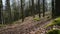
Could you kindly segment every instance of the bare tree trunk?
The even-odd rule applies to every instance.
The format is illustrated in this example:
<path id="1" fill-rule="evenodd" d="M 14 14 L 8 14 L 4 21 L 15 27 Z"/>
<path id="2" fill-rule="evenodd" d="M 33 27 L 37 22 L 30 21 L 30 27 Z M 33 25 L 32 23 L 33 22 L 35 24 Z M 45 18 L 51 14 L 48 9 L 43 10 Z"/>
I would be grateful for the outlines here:
<path id="1" fill-rule="evenodd" d="M 29 0 L 29 10 L 31 13 L 30 15 L 32 15 L 32 6 L 31 3 L 32 5 L 32 0 Z"/>
<path id="2" fill-rule="evenodd" d="M 38 0 L 38 5 L 39 17 L 41 16 L 40 13 L 41 15 L 40 10 L 40 0 Z"/>
<path id="3" fill-rule="evenodd" d="M 24 17 L 23 10 L 23 0 L 21 0 L 21 7 L 22 19 L 22 23 L 24 21 Z"/>
<path id="4" fill-rule="evenodd" d="M 10 4 L 10 0 L 6 0 L 6 10 L 8 14 L 8 21 L 10 24 L 11 20 L 11 9 Z"/>
<path id="5" fill-rule="evenodd" d="M 31 0 L 29 0 L 29 6 L 30 16 L 32 14 L 31 7 Z"/>
<path id="6" fill-rule="evenodd" d="M 34 0 L 32 0 L 32 11 L 33 19 L 35 17 L 34 14 Z"/>
<path id="7" fill-rule="evenodd" d="M 2 18 L 1 17 L 2 15 L 1 14 L 2 4 L 2 0 L 0 0 L 0 23 L 2 23 Z"/>
<path id="8" fill-rule="evenodd" d="M 18 0 L 18 5 L 19 9 L 18 7 L 19 11 L 19 20 L 21 16 L 20 15 L 20 0 Z"/>
<path id="9" fill-rule="evenodd" d="M 45 15 L 45 0 L 43 0 L 43 18 Z"/>
<path id="10" fill-rule="evenodd" d="M 56 0 L 52 0 L 52 18 L 56 17 L 55 16 L 55 11 L 56 13 L 55 8 L 55 3 L 54 5 L 55 1 Z"/>

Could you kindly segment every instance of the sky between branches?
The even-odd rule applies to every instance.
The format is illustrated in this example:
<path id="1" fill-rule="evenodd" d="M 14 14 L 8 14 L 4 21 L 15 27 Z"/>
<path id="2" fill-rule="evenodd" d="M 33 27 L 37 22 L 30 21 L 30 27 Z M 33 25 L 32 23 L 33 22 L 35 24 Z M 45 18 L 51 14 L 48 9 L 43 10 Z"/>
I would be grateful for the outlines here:
<path id="1" fill-rule="evenodd" d="M 7 0 L 1 0 L 3 1 L 3 5 L 5 5 L 5 1 Z M 47 3 L 50 3 L 51 1 L 52 0 L 47 0 Z M 28 2 L 30 0 L 25 0 L 25 2 Z M 12 1 L 11 3 L 12 0 L 10 0 L 10 4 L 12 4 Z"/>

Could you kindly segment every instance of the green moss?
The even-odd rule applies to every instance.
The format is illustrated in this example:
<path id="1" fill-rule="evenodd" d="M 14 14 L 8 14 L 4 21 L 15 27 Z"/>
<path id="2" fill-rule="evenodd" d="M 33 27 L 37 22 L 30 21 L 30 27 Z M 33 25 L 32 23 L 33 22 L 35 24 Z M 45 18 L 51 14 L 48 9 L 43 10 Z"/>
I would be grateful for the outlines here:
<path id="1" fill-rule="evenodd" d="M 45 26 L 45 28 L 50 27 L 48 26 L 53 26 L 55 24 L 51 22 L 53 21 L 51 21 L 48 25 Z"/>
<path id="2" fill-rule="evenodd" d="M 5 27 L 7 25 L 5 24 L 0 24 L 0 27 Z"/>
<path id="3" fill-rule="evenodd" d="M 52 23 L 56 24 L 54 25 L 59 25 L 60 27 L 60 17 L 58 18 L 56 18 Z"/>
<path id="4" fill-rule="evenodd" d="M 35 21 L 39 21 L 41 19 L 39 17 L 35 17 L 34 19 Z"/>
<path id="5" fill-rule="evenodd" d="M 60 27 L 60 17 L 57 18 L 52 21 L 47 25 L 44 27 L 46 28 L 50 26 L 57 25 L 59 25 Z"/>
<path id="6" fill-rule="evenodd" d="M 60 34 L 60 30 L 56 29 L 54 30 L 50 30 L 46 33 L 49 34 Z"/>

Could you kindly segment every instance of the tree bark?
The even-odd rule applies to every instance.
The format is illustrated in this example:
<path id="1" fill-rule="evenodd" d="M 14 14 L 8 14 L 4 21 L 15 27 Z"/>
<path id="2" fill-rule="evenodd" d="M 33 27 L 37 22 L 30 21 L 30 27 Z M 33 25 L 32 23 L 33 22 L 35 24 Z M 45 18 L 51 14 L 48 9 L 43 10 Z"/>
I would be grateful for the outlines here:
<path id="1" fill-rule="evenodd" d="M 54 16 L 60 16 L 60 0 L 55 0 L 55 9 L 56 15 Z"/>
<path id="2" fill-rule="evenodd" d="M 2 17 L 1 13 L 2 5 L 2 0 L 0 0 L 0 22 L 2 23 L 1 15 Z"/>
<path id="3" fill-rule="evenodd" d="M 45 0 L 43 0 L 43 18 L 45 15 Z"/>
<path id="4" fill-rule="evenodd" d="M 54 11 L 55 13 L 54 6 L 54 0 L 52 0 L 52 18 L 54 18 Z"/>
<path id="5" fill-rule="evenodd" d="M 32 0 L 32 11 L 33 19 L 35 17 L 34 12 L 34 0 Z"/>
<path id="6" fill-rule="evenodd" d="M 22 23 L 24 21 L 24 17 L 23 10 L 23 0 L 21 0 L 21 7 L 22 19 Z"/>
<path id="7" fill-rule="evenodd" d="M 10 4 L 10 0 L 6 0 L 6 10 L 8 14 L 8 21 L 10 24 L 11 20 L 11 9 Z"/>
<path id="8" fill-rule="evenodd" d="M 40 0 L 38 0 L 38 7 L 39 17 L 41 16 L 40 13 L 41 15 L 40 10 Z"/>

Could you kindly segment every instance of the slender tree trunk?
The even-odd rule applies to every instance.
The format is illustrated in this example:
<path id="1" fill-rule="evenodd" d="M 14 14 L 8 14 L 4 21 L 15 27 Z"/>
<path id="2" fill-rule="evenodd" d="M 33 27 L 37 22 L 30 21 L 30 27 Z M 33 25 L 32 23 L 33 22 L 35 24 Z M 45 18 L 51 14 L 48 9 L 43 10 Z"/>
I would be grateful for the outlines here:
<path id="1" fill-rule="evenodd" d="M 10 4 L 10 0 L 6 0 L 6 10 L 8 14 L 8 22 L 11 22 L 11 11 Z"/>
<path id="2" fill-rule="evenodd" d="M 21 7 L 22 19 L 22 23 L 24 21 L 24 17 L 23 10 L 23 0 L 21 0 Z"/>
<path id="3" fill-rule="evenodd" d="M 32 14 L 31 7 L 31 0 L 29 0 L 29 6 L 30 16 Z"/>
<path id="4" fill-rule="evenodd" d="M 18 0 L 18 5 L 19 9 L 18 7 L 19 11 L 19 20 L 20 18 L 20 1 Z"/>
<path id="5" fill-rule="evenodd" d="M 32 0 L 32 11 L 33 19 L 35 17 L 34 14 L 34 0 Z"/>
<path id="6" fill-rule="evenodd" d="M 39 17 L 41 16 L 40 13 L 41 15 L 40 10 L 40 0 L 38 0 L 38 5 Z"/>
<path id="7" fill-rule="evenodd" d="M 1 17 L 2 15 L 1 14 L 2 4 L 2 0 L 0 0 L 0 23 L 2 23 L 2 18 Z"/>
<path id="8" fill-rule="evenodd" d="M 52 18 L 54 18 L 55 10 L 54 4 L 54 0 L 52 0 Z"/>
<path id="9" fill-rule="evenodd" d="M 43 0 L 43 18 L 45 15 L 45 0 Z"/>
<path id="10" fill-rule="evenodd" d="M 36 0 L 36 10 L 37 12 L 35 13 L 38 13 L 38 1 Z"/>
<path id="11" fill-rule="evenodd" d="M 32 7 L 31 3 L 32 5 L 32 0 L 29 0 L 29 8 L 31 9 L 29 9 L 31 13 L 31 17 L 32 15 Z"/>

